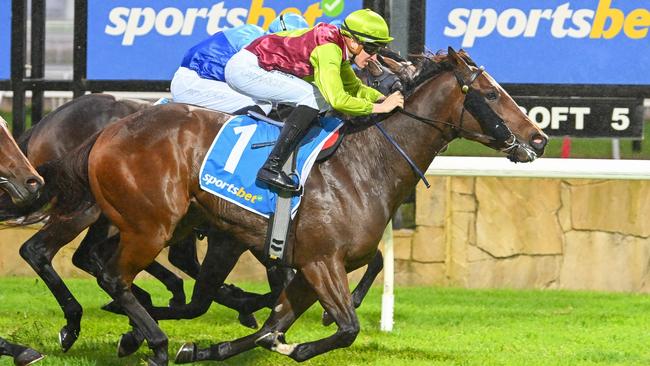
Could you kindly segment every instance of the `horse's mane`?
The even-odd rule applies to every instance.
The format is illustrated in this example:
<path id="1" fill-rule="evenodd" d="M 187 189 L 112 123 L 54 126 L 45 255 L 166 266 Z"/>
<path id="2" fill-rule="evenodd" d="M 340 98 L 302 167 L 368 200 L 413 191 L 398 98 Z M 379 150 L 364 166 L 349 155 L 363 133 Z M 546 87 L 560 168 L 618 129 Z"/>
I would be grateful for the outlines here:
<path id="1" fill-rule="evenodd" d="M 417 72 L 414 78 L 410 80 L 402 80 L 405 86 L 404 95 L 407 97 L 414 93 L 416 89 L 426 81 L 436 77 L 445 72 L 453 70 L 453 66 L 449 60 L 449 55 L 444 51 L 440 50 L 435 53 L 429 52 L 421 53 L 423 54 L 410 55 L 410 58 L 415 61 Z M 465 51 L 461 49 L 458 51 L 458 55 L 467 63 L 472 66 L 476 66 L 476 64 Z"/>

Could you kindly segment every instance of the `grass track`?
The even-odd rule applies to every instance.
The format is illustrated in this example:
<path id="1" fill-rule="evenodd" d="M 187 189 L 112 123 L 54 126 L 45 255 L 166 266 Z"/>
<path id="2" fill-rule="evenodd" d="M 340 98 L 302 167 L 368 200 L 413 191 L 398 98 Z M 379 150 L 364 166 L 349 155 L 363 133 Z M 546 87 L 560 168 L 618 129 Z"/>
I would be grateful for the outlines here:
<path id="1" fill-rule="evenodd" d="M 389 365 L 650 365 L 650 336 L 649 330 L 650 297 L 645 295 L 555 291 L 475 290 L 431 288 L 397 288 L 395 331 L 388 334 L 379 331 L 380 305 L 380 288 L 374 287 L 359 313 L 362 331 L 352 347 L 314 358 L 304 365 Z M 30 345 L 49 355 L 41 365 L 99 366 L 139 365 L 148 350 L 124 359 L 114 357 L 118 336 L 129 327 L 123 318 L 99 310 L 99 306 L 108 301 L 108 297 L 100 292 L 93 280 L 68 280 L 70 287 L 85 308 L 81 338 L 66 355 L 58 349 L 57 332 L 64 323 L 59 309 L 41 281 L 23 278 L 0 279 L 0 335 Z M 170 337 L 170 352 L 172 356 L 183 341 L 194 340 L 202 346 L 246 335 L 249 331 L 236 324 L 234 311 L 213 306 L 208 314 L 193 321 L 165 321 L 160 324 Z M 308 341 L 327 336 L 334 331 L 333 327 L 325 328 L 320 325 L 320 306 L 313 306 L 296 324 L 287 337 L 289 342 Z M 220 364 L 229 365 L 285 365 L 296 364 L 288 358 L 262 350 L 256 349 Z M 167 298 L 166 291 L 154 281 L 139 281 L 162 304 Z M 262 291 L 265 286 L 248 284 L 246 289 Z M 0 365 L 13 365 L 9 358 L 1 358 Z M 262 321 L 268 312 L 260 311 L 257 319 Z"/>

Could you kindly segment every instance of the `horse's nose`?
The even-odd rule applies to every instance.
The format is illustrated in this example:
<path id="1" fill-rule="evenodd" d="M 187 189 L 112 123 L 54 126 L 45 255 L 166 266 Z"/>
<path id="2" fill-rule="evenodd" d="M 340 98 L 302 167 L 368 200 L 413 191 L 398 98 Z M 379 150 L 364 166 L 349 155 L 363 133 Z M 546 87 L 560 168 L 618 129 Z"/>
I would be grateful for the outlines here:
<path id="1" fill-rule="evenodd" d="M 530 146 L 538 152 L 543 152 L 545 147 L 548 143 L 548 139 L 546 135 L 538 133 L 535 133 L 531 136 L 530 141 Z"/>
<path id="2" fill-rule="evenodd" d="M 43 186 L 44 182 L 42 178 L 41 177 L 33 176 L 29 176 L 25 181 L 25 186 L 27 190 L 31 193 L 35 193 L 39 191 L 39 189 Z"/>

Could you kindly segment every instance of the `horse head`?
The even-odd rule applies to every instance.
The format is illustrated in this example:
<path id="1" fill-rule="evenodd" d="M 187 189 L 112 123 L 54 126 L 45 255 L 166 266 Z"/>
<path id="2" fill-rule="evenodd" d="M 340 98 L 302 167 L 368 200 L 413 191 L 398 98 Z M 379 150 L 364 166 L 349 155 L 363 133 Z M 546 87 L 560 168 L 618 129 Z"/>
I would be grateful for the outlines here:
<path id="1" fill-rule="evenodd" d="M 14 139 L 9 131 L 6 121 L 0 117 L 0 188 L 9 194 L 13 203 L 19 206 L 27 205 L 37 199 L 45 180 L 40 176 L 19 148 Z"/>
<path id="2" fill-rule="evenodd" d="M 362 70 L 360 70 L 357 74 L 364 84 L 369 86 L 379 91 L 384 95 L 388 95 L 396 91 L 403 91 L 403 87 L 401 79 L 401 75 L 393 72 L 387 67 L 382 65 L 378 60 L 370 59 L 367 66 Z"/>
<path id="3" fill-rule="evenodd" d="M 460 101 L 457 113 L 459 119 L 453 129 L 459 137 L 477 141 L 491 148 L 505 152 L 510 160 L 514 162 L 530 162 L 543 154 L 548 138 L 541 130 L 519 107 L 508 93 L 481 67 L 477 67 L 468 55 L 462 50 L 457 53 L 449 46 L 448 51 L 448 60 L 451 65 L 458 85 L 456 95 Z"/>

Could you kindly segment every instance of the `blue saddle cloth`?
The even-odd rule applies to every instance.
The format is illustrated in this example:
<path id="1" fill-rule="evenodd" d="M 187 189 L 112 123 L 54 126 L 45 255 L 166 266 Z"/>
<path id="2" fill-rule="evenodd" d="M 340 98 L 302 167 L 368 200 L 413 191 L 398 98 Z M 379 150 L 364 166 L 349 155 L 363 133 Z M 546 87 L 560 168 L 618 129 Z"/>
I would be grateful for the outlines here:
<path id="1" fill-rule="evenodd" d="M 277 194 L 269 189 L 268 185 L 256 180 L 256 175 L 270 153 L 273 146 L 268 146 L 254 149 L 251 145 L 262 143 L 273 142 L 279 137 L 280 127 L 256 119 L 249 116 L 236 116 L 226 122 L 216 137 L 202 164 L 200 172 L 200 187 L 204 190 L 253 212 L 268 218 L 275 210 Z M 331 136 L 343 125 L 343 121 L 334 117 L 320 118 L 320 125 L 314 126 L 302 141 L 299 150 L 296 163 L 296 171 L 300 178 L 300 183 L 304 185 L 311 169 L 321 149 L 327 140 Z M 291 213 L 293 219 L 301 201 L 301 196 L 297 195 L 292 198 Z"/>

